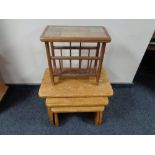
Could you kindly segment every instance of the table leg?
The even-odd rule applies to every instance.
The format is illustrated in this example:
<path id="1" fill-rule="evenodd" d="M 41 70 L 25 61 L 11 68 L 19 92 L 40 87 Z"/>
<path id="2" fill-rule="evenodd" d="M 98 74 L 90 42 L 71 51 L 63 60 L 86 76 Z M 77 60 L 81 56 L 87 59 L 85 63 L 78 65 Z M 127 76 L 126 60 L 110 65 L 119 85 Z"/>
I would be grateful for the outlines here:
<path id="1" fill-rule="evenodd" d="M 58 128 L 59 124 L 59 120 L 58 115 L 57 113 L 54 113 L 54 118 L 55 124 Z"/>
<path id="2" fill-rule="evenodd" d="M 103 115 L 103 111 L 100 111 L 99 114 L 99 124 L 103 123 L 102 122 Z"/>
<path id="3" fill-rule="evenodd" d="M 53 114 L 50 107 L 47 107 L 48 117 L 49 115 L 50 124 L 53 125 L 54 124 L 53 119 Z"/>
<path id="4" fill-rule="evenodd" d="M 101 112 L 96 112 L 95 115 L 95 125 L 99 125 L 100 113 Z"/>

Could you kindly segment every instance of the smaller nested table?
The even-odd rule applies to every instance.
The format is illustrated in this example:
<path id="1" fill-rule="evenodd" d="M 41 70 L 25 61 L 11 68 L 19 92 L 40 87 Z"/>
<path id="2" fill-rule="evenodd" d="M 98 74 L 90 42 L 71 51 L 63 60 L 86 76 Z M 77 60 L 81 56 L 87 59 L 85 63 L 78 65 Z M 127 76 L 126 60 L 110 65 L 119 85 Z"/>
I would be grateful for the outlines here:
<path id="1" fill-rule="evenodd" d="M 40 97 L 45 98 L 45 104 L 47 108 L 48 113 L 51 124 L 55 124 L 57 127 L 59 124 L 59 120 L 58 115 L 59 113 L 80 112 L 94 112 L 95 114 L 95 123 L 96 125 L 101 124 L 103 115 L 103 112 L 105 108 L 108 104 L 108 98 L 113 95 L 113 90 L 109 81 L 105 70 L 103 68 L 101 71 L 101 76 L 99 81 L 99 85 L 96 85 L 96 81 L 94 77 L 89 77 L 82 79 L 61 79 L 60 77 L 56 77 L 55 79 L 56 85 L 53 85 L 51 82 L 50 72 L 49 69 L 46 69 L 43 77 L 41 85 L 39 91 L 39 95 Z"/>

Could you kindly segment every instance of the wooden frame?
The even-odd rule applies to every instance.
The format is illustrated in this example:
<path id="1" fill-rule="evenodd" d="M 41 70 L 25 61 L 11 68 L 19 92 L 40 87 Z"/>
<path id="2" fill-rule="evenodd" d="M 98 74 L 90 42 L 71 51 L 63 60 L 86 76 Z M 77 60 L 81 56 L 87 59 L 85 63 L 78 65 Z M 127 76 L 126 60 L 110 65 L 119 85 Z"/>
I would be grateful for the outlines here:
<path id="1" fill-rule="evenodd" d="M 70 26 L 72 27 L 66 26 L 47 26 L 44 31 L 40 38 L 45 44 L 48 63 L 51 79 L 52 84 L 54 84 L 54 77 L 58 76 L 62 78 L 67 77 L 78 78 L 85 77 L 89 77 L 91 76 L 96 77 L 96 83 L 98 84 L 99 82 L 102 65 L 105 51 L 106 43 L 111 41 L 111 39 L 107 31 L 104 27 L 76 27 Z M 69 46 L 54 46 L 55 42 L 69 42 Z M 83 43 L 95 43 L 98 45 L 96 46 L 82 46 Z M 73 63 L 72 62 L 77 59 L 79 63 L 78 67 L 73 67 Z M 78 56 L 72 56 L 72 55 L 74 51 L 72 50 L 78 50 Z M 69 56 L 64 56 L 65 51 L 63 50 L 69 50 L 70 54 Z M 80 46 L 72 46 L 72 42 L 79 42 Z M 85 52 L 82 50 L 87 50 L 88 55 L 86 57 L 81 55 Z M 83 60 L 87 60 L 87 64 L 84 68 L 83 66 L 82 68 Z M 65 67 L 64 65 L 66 61 L 70 61 L 69 66 Z M 58 52 L 59 49 L 59 55 L 61 56 L 56 56 Z M 93 52 L 94 56 L 90 56 Z"/>

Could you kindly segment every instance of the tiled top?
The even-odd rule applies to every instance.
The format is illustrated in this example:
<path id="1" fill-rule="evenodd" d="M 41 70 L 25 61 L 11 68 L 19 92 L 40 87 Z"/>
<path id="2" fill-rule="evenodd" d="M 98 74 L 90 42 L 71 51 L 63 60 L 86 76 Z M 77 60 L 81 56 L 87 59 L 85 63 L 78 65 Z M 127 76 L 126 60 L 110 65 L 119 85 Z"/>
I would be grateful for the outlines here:
<path id="1" fill-rule="evenodd" d="M 97 26 L 47 26 L 43 32 L 40 38 L 40 40 L 44 42 L 47 41 L 55 42 L 68 41 L 78 42 L 82 41 L 89 42 L 110 42 L 111 40 L 111 39 L 105 27 Z"/>

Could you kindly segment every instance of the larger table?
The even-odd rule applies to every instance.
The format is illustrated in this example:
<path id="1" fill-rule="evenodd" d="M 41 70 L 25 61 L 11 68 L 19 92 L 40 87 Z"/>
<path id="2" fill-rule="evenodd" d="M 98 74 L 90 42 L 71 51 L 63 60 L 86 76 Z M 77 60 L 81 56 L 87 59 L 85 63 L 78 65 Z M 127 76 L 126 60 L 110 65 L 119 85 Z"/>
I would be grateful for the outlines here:
<path id="1" fill-rule="evenodd" d="M 103 68 L 101 72 L 101 76 L 98 85 L 96 85 L 96 80 L 92 77 L 90 77 L 82 79 L 65 79 L 61 80 L 59 77 L 54 78 L 56 83 L 54 86 L 51 82 L 49 69 L 46 69 L 43 77 L 41 85 L 39 91 L 39 96 L 45 99 L 45 104 L 47 108 L 48 113 L 51 124 L 55 124 L 57 127 L 59 124 L 59 120 L 58 115 L 59 113 L 74 112 L 94 112 L 95 114 L 95 123 L 96 125 L 101 124 L 103 115 L 103 112 L 105 108 L 108 104 L 108 98 L 113 95 L 113 90 L 109 81 L 108 77 L 104 68 Z"/>

